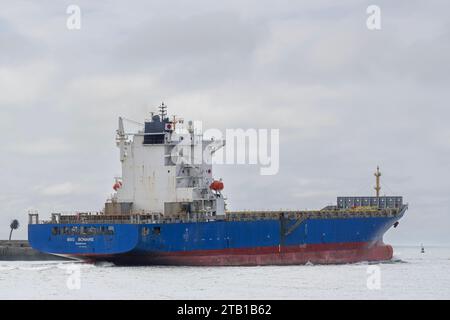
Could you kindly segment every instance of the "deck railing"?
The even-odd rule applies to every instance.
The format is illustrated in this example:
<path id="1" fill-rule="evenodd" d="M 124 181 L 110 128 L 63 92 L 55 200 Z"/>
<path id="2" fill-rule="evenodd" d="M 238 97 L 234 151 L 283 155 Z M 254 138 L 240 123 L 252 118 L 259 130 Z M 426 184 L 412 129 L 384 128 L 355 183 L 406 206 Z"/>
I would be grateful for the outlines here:
<path id="1" fill-rule="evenodd" d="M 223 220 L 228 221 L 235 221 L 268 220 L 286 219 L 295 220 L 334 218 L 365 217 L 386 217 L 395 216 L 404 212 L 408 205 L 404 205 L 400 208 L 391 208 L 375 210 L 363 209 L 346 210 L 336 209 L 331 210 L 301 211 L 230 211 L 223 217 L 215 217 L 198 214 L 189 216 L 185 214 L 173 216 L 164 216 L 158 213 L 146 214 L 122 215 L 105 215 L 101 213 L 81 213 L 69 215 L 63 215 L 59 213 L 53 213 L 50 220 L 39 220 L 38 213 L 29 214 L 29 224 L 148 224 L 153 223 L 158 224 L 188 222 L 203 222 Z"/>

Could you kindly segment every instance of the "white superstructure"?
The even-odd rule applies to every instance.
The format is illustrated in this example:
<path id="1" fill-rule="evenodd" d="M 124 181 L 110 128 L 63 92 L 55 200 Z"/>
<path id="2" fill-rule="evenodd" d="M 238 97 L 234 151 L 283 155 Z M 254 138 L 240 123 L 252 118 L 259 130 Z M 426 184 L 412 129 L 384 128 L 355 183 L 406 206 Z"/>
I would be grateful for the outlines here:
<path id="1" fill-rule="evenodd" d="M 190 120 L 186 127 L 183 121 L 166 117 L 166 108 L 163 103 L 160 108 L 160 114 L 152 116 L 151 120 L 145 122 L 144 128 L 136 133 L 126 133 L 124 129 L 123 118 L 119 118 L 119 127 L 116 138 L 120 153 L 120 159 L 122 166 L 122 176 L 117 178 L 114 187 L 116 191 L 111 200 L 106 203 L 105 214 L 152 214 L 156 213 L 167 216 L 174 215 L 178 216 L 185 214 L 189 217 L 194 217 L 200 214 L 212 217 L 222 217 L 225 213 L 225 207 L 224 198 L 221 192 L 222 188 L 215 188 L 212 172 L 211 158 L 213 153 L 224 145 L 225 141 L 205 141 L 200 128 L 196 128 Z"/>

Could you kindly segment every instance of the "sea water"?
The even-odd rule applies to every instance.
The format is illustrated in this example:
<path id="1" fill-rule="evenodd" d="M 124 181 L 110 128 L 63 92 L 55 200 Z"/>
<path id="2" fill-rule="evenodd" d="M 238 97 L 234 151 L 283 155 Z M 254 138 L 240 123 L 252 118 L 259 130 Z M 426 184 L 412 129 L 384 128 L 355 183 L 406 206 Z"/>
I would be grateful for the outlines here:
<path id="1" fill-rule="evenodd" d="M 394 250 L 394 258 L 392 262 L 378 263 L 364 263 L 341 265 L 265 266 L 257 267 L 120 267 L 108 263 L 98 264 L 52 261 L 33 262 L 17 261 L 12 262 L 0 261 L 0 299 L 420 299 L 450 299 L 450 247 L 425 247 L 425 253 L 421 253 L 421 247 L 404 247 L 396 246 Z"/>

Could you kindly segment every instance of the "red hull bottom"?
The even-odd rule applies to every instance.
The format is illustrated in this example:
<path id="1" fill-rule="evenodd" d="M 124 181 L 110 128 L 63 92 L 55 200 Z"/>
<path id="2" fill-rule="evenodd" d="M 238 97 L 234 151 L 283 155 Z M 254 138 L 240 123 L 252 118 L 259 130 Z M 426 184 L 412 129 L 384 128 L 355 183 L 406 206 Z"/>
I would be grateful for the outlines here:
<path id="1" fill-rule="evenodd" d="M 97 261 L 109 261 L 119 265 L 166 265 L 189 266 L 252 266 L 275 265 L 301 265 L 309 263 L 316 264 L 343 264 L 360 262 L 365 261 L 387 261 L 393 258 L 393 248 L 389 245 L 382 244 L 370 245 L 366 243 L 347 243 L 345 244 L 325 244 L 298 246 L 245 249 L 212 250 L 204 251 L 165 253 L 130 253 L 118 255 L 106 256 L 90 256 L 78 257 L 86 260 Z"/>

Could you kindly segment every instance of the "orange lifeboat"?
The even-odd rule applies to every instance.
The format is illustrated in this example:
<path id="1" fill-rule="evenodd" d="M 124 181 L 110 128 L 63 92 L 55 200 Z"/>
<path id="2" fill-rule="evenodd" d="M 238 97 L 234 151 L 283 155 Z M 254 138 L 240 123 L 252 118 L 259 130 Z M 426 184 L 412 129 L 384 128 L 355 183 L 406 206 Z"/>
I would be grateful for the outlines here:
<path id="1" fill-rule="evenodd" d="M 220 181 L 214 180 L 209 187 L 212 190 L 216 191 L 220 191 L 224 189 L 224 185 L 222 181 Z"/>

